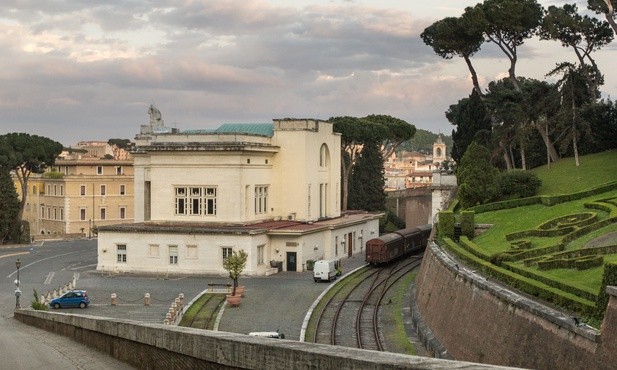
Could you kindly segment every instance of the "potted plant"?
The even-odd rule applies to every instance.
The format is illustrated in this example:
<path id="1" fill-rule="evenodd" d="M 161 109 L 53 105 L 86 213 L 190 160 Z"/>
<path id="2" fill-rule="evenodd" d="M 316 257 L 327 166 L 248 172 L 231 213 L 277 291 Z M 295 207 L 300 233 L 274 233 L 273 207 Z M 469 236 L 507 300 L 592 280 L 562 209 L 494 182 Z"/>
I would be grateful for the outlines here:
<path id="1" fill-rule="evenodd" d="M 231 295 L 227 295 L 227 301 L 229 305 L 235 306 L 239 305 L 241 298 L 241 294 L 237 294 L 238 280 L 239 276 L 243 271 L 245 267 L 247 262 L 248 254 L 243 250 L 238 251 L 233 251 L 232 255 L 228 257 L 224 260 L 223 266 L 225 270 L 229 271 L 229 276 L 233 281 L 233 287 Z"/>

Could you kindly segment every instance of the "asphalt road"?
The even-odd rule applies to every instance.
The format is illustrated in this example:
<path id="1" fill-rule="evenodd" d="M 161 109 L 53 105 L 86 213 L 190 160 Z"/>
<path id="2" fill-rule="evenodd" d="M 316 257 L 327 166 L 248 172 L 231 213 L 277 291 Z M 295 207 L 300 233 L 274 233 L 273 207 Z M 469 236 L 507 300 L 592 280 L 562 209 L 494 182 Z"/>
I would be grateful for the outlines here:
<path id="1" fill-rule="evenodd" d="M 22 263 L 20 270 L 20 287 L 23 293 L 20 302 L 23 306 L 28 306 L 33 299 L 33 289 L 43 291 L 69 281 L 73 273 L 68 267 L 73 266 L 85 268 L 91 265 L 96 253 L 95 241 L 47 243 L 42 246 L 35 246 L 31 254 L 29 246 L 0 247 L 0 272 L 4 278 L 0 288 L 0 368 L 7 369 L 130 369 L 131 367 L 100 352 L 89 348 L 67 338 L 51 334 L 47 332 L 21 323 L 13 319 L 12 314 L 16 304 L 14 280 L 17 278 L 15 261 L 19 258 Z"/>
<path id="2" fill-rule="evenodd" d="M 96 272 L 96 240 L 78 240 L 73 241 L 46 242 L 30 250 L 30 246 L 0 247 L 0 272 L 5 278 L 0 287 L 0 368 L 23 369 L 59 368 L 68 369 L 125 369 L 130 367 L 103 354 L 63 337 L 54 335 L 18 322 L 12 318 L 15 302 L 15 286 L 16 272 L 15 261 L 19 258 L 22 263 L 20 270 L 21 305 L 28 306 L 33 298 L 33 289 L 41 295 L 58 288 L 75 278 L 77 282 L 76 288 L 87 290 L 92 304 L 86 309 L 62 309 L 62 312 L 128 319 L 152 323 L 163 323 L 167 310 L 179 293 L 184 293 L 186 304 L 208 288 L 208 283 L 223 284 L 231 283 L 227 276 L 191 276 L 121 275 Z M 302 323 L 308 309 L 321 292 L 328 287 L 328 283 L 314 283 L 311 272 L 283 272 L 269 277 L 242 277 L 239 282 L 247 288 L 241 306 L 234 308 L 226 308 L 218 327 L 219 331 L 225 331 L 246 334 L 252 331 L 281 331 L 287 339 L 299 340 Z M 344 274 L 364 263 L 359 255 L 343 261 Z M 150 293 L 151 305 L 143 305 L 145 293 Z M 118 301 L 116 306 L 111 305 L 111 293 L 116 293 Z"/>

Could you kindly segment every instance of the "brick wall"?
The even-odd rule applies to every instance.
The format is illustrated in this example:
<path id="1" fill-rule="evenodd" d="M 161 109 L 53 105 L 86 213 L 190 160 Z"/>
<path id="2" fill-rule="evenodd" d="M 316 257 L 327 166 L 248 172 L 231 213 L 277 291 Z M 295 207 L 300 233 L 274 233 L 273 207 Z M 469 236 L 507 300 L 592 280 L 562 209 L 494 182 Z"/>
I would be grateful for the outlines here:
<path id="1" fill-rule="evenodd" d="M 617 315 L 617 298 L 613 293 L 601 332 L 586 326 L 577 326 L 572 317 L 512 291 L 477 274 L 456 261 L 434 244 L 426 250 L 421 270 L 416 281 L 417 314 L 454 359 L 462 361 L 479 362 L 498 365 L 545 369 L 566 368 L 604 369 L 613 368 L 617 357 L 616 345 Z"/>

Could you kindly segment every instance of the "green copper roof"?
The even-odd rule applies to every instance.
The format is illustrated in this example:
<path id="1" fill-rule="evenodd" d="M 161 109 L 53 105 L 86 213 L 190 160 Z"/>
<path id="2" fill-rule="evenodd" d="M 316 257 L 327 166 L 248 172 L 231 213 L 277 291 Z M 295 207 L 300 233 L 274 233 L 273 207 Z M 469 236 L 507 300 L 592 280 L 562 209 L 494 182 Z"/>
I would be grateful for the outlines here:
<path id="1" fill-rule="evenodd" d="M 240 134 L 244 134 L 261 136 L 272 137 L 273 135 L 273 123 L 257 123 L 253 124 L 224 124 L 219 127 L 220 128 L 208 130 L 186 130 L 182 133 L 189 134 L 215 134 L 219 133 Z"/>

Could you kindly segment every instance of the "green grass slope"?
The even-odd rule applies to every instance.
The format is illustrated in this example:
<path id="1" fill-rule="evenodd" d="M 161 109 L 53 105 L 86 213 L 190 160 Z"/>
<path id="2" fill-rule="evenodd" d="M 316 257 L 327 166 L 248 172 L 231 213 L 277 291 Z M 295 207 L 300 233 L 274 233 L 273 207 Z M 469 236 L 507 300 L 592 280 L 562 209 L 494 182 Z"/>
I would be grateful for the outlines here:
<path id="1" fill-rule="evenodd" d="M 551 164 L 549 169 L 547 165 L 530 170 L 542 180 L 542 185 L 538 195 L 546 195 L 567 194 L 580 191 L 611 182 L 617 181 L 617 149 L 605 152 L 597 153 L 580 157 L 580 165 L 576 167 L 574 158 L 565 158 Z"/>
<path id="2" fill-rule="evenodd" d="M 475 224 L 493 224 L 490 229 L 470 240 L 464 239 L 454 247 L 450 243 L 450 249 L 464 259 L 489 274 L 527 292 L 587 317 L 594 311 L 601 289 L 605 263 L 617 263 L 617 188 L 610 186 L 602 193 L 590 192 L 579 197 L 566 196 L 551 205 L 542 203 L 479 213 L 475 214 Z M 576 166 L 573 158 L 562 159 L 553 165 L 532 170 L 543 182 L 539 193 L 546 196 L 579 193 L 609 183 L 617 183 L 617 150 L 580 157 L 580 166 Z"/>

